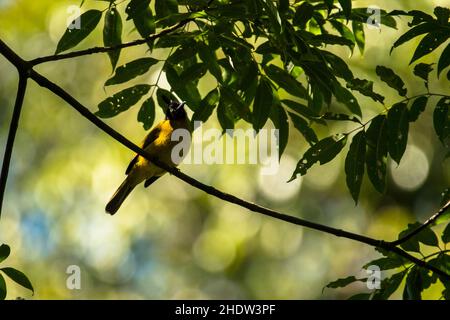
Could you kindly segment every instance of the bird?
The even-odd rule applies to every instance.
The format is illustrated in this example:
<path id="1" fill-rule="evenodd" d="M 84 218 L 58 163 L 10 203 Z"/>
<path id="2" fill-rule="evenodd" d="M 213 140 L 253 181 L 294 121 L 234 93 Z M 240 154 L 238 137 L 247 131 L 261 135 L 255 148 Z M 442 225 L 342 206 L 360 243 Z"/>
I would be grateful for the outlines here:
<path id="1" fill-rule="evenodd" d="M 180 163 L 174 163 L 172 156 L 172 148 L 180 142 L 171 139 L 173 132 L 177 129 L 185 129 L 192 133 L 190 121 L 184 108 L 186 102 L 181 102 L 170 100 L 166 97 L 163 98 L 168 105 L 165 111 L 165 119 L 160 122 L 150 131 L 142 142 L 141 147 L 150 154 L 159 160 L 171 166 L 175 167 Z M 107 204 L 105 208 L 106 212 L 113 215 L 117 212 L 124 201 L 136 186 L 145 181 L 144 186 L 146 188 L 167 172 L 142 156 L 138 154 L 130 161 L 125 173 L 127 176 Z M 188 153 L 184 149 L 181 159 Z M 190 138 L 188 146 L 190 147 Z"/>

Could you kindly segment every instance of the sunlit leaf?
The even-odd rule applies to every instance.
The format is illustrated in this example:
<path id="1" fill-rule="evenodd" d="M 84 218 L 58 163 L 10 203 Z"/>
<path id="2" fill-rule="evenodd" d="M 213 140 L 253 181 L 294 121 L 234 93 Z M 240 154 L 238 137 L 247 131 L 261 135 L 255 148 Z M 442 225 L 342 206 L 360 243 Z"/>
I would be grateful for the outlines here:
<path id="1" fill-rule="evenodd" d="M 9 267 L 4 267 L 6 268 L 1 268 L 0 271 L 7 275 L 9 278 L 18 284 L 25 288 L 31 290 L 34 294 L 34 289 L 30 281 L 26 275 L 20 271 L 16 269 Z"/>
<path id="2" fill-rule="evenodd" d="M 106 13 L 104 18 L 105 22 L 103 30 L 103 42 L 106 47 L 111 47 L 122 44 L 121 36 L 122 34 L 122 21 L 119 13 L 115 7 L 111 7 Z M 120 54 L 120 49 L 108 52 L 108 55 L 111 62 L 112 68 L 114 70 L 117 64 Z"/>
<path id="3" fill-rule="evenodd" d="M 269 78 L 272 80 L 287 92 L 295 96 L 302 98 L 307 98 L 307 90 L 303 87 L 301 83 L 294 78 L 288 73 L 284 70 L 274 65 L 270 65 L 265 67 L 265 71 Z"/>
<path id="4" fill-rule="evenodd" d="M 312 145 L 318 141 L 317 137 L 315 133 L 311 128 L 306 120 L 297 115 L 290 112 L 288 112 L 292 122 L 294 126 L 304 137 L 309 144 Z"/>
<path id="5" fill-rule="evenodd" d="M 155 117 L 155 106 L 154 102 L 153 97 L 149 97 L 142 105 L 138 113 L 137 120 L 142 123 L 145 130 L 147 130 L 151 128 L 153 124 Z"/>
<path id="6" fill-rule="evenodd" d="M 336 281 L 331 282 L 325 286 L 327 287 L 325 288 L 339 288 L 344 287 L 354 282 L 360 281 L 364 281 L 367 279 L 358 279 L 354 276 L 349 276 L 349 277 L 336 280 Z"/>
<path id="7" fill-rule="evenodd" d="M 212 89 L 205 97 L 201 102 L 199 107 L 192 117 L 193 121 L 197 120 L 200 121 L 205 122 L 208 120 L 217 104 L 219 100 L 219 91 L 216 89 Z"/>
<path id="8" fill-rule="evenodd" d="M 430 33 L 425 36 L 418 45 L 410 62 L 410 64 L 424 56 L 431 53 L 448 39 L 450 38 L 450 33 L 446 30 L 439 30 Z"/>
<path id="9" fill-rule="evenodd" d="M 0 276 L 0 300 L 4 300 L 6 297 L 7 292 L 6 283 L 4 278 L 1 273 Z"/>
<path id="10" fill-rule="evenodd" d="M 387 121 L 388 138 L 389 142 L 388 145 L 388 150 L 391 157 L 395 161 L 399 164 L 402 157 L 406 149 L 408 137 L 409 129 L 409 115 L 406 103 L 398 103 L 391 107 L 388 112 Z"/>
<path id="11" fill-rule="evenodd" d="M 422 285 L 422 280 L 417 266 L 414 266 L 407 275 L 405 287 L 403 293 L 403 299 L 406 300 L 421 300 L 421 292 L 423 288 Z"/>
<path id="12" fill-rule="evenodd" d="M 366 142 L 365 133 L 363 129 L 353 137 L 345 162 L 346 183 L 349 190 L 356 204 L 358 203 L 358 199 L 363 178 L 364 174 L 365 159 L 366 151 Z"/>
<path id="13" fill-rule="evenodd" d="M 306 106 L 300 103 L 293 101 L 284 99 L 282 102 L 285 105 L 290 109 L 309 119 L 313 119 L 313 118 L 317 117 L 317 114 L 312 110 Z"/>
<path id="14" fill-rule="evenodd" d="M 384 279 L 381 283 L 381 289 L 376 291 L 373 297 L 373 300 L 387 300 L 399 287 L 403 279 L 407 273 L 406 269 L 405 271 L 400 272 L 393 275 L 389 278 Z"/>
<path id="15" fill-rule="evenodd" d="M 396 259 L 389 257 L 383 257 L 378 259 L 371 261 L 362 267 L 366 269 L 371 266 L 376 266 L 382 270 L 387 270 L 394 269 L 400 267 L 404 265 L 404 261 L 400 259 Z"/>
<path id="16" fill-rule="evenodd" d="M 101 102 L 98 106 L 98 111 L 94 114 L 101 118 L 108 118 L 113 117 L 117 115 L 122 112 L 127 110 L 138 102 L 144 94 L 148 93 L 151 86 L 149 85 L 140 84 L 123 90 L 117 93 Z"/>
<path id="17" fill-rule="evenodd" d="M 450 64 L 450 45 L 449 43 L 442 53 L 438 62 L 438 67 L 437 71 L 438 73 L 438 77 L 439 77 L 442 71 L 447 68 Z"/>
<path id="18" fill-rule="evenodd" d="M 298 163 L 294 172 L 288 183 L 296 178 L 298 174 L 302 175 L 306 174 L 308 169 L 318 162 L 322 165 L 329 162 L 333 159 L 338 155 L 345 145 L 347 140 L 346 136 L 333 136 L 322 139 L 318 142 L 308 149 Z"/>
<path id="19" fill-rule="evenodd" d="M 253 127 L 257 132 L 263 127 L 267 120 L 269 116 L 273 102 L 273 95 L 271 86 L 269 82 L 265 77 L 261 77 L 256 93 L 253 108 Z"/>
<path id="20" fill-rule="evenodd" d="M 134 78 L 147 72 L 150 68 L 152 66 L 158 63 L 160 61 L 153 58 L 141 58 L 125 64 L 117 68 L 113 77 L 107 80 L 105 84 L 106 86 L 118 84 L 126 82 Z"/>
<path id="21" fill-rule="evenodd" d="M 436 25 L 432 23 L 425 23 L 417 26 L 411 29 L 405 33 L 401 36 L 400 36 L 398 40 L 394 42 L 393 46 L 391 47 L 391 51 L 392 53 L 393 49 L 405 43 L 422 34 L 424 34 L 432 31 L 436 29 Z"/>
<path id="22" fill-rule="evenodd" d="M 368 177 L 377 191 L 381 193 L 384 193 L 386 185 L 386 164 L 388 148 L 386 116 L 380 115 L 373 119 L 366 133 L 367 148 L 366 159 L 366 165 Z"/>
<path id="23" fill-rule="evenodd" d="M 347 88 L 357 91 L 362 94 L 373 99 L 375 101 L 379 102 L 383 104 L 385 97 L 373 91 L 373 81 L 366 80 L 362 79 L 355 78 L 348 81 L 347 82 Z"/>
<path id="24" fill-rule="evenodd" d="M 90 10 L 85 12 L 79 17 L 74 20 L 69 27 L 73 28 L 67 28 L 61 39 L 59 40 L 55 54 L 57 54 L 72 48 L 78 44 L 90 34 L 95 28 L 98 24 L 102 16 L 102 12 L 98 10 Z M 77 19 L 79 19 L 79 25 L 76 23 Z M 81 27 L 78 30 L 77 26 Z"/>
<path id="25" fill-rule="evenodd" d="M 424 96 L 422 96 L 415 99 L 412 104 L 409 111 L 409 121 L 412 122 L 416 121 L 420 115 L 425 109 L 428 101 L 428 97 Z"/>
<path id="26" fill-rule="evenodd" d="M 380 79 L 384 82 L 389 86 L 394 89 L 402 96 L 406 96 L 407 92 L 407 90 L 403 81 L 392 69 L 382 66 L 377 66 L 376 68 L 376 72 Z"/>
<path id="27" fill-rule="evenodd" d="M 445 144 L 449 141 L 447 141 L 450 135 L 450 114 L 449 110 L 450 104 L 450 98 L 446 97 L 442 97 L 438 102 L 434 111 L 433 116 L 433 122 L 435 131 L 440 140 Z"/>
<path id="28" fill-rule="evenodd" d="M 356 21 L 352 21 L 352 27 L 355 39 L 356 42 L 360 52 L 362 54 L 364 53 L 365 43 L 365 35 L 363 25 L 361 22 Z"/>
<path id="29" fill-rule="evenodd" d="M 333 92 L 337 100 L 345 105 L 348 109 L 350 111 L 355 115 L 359 117 L 363 116 L 362 115 L 361 109 L 357 100 L 349 90 L 343 87 L 336 81 L 334 84 L 333 88 Z"/>
<path id="30" fill-rule="evenodd" d="M 450 223 L 448 223 L 442 234 L 441 238 L 444 243 L 449 243 L 450 241 Z"/>
<path id="31" fill-rule="evenodd" d="M 287 115 L 285 109 L 281 105 L 277 103 L 272 109 L 270 117 L 275 127 L 278 131 L 277 139 L 279 148 L 279 157 L 281 157 L 287 145 L 288 140 L 289 136 L 289 123 Z"/>
<path id="32" fill-rule="evenodd" d="M 10 254 L 10 247 L 8 245 L 4 244 L 0 245 L 0 263 L 6 259 Z"/>
<path id="33" fill-rule="evenodd" d="M 125 11 L 127 15 L 127 20 L 132 19 L 137 31 L 141 36 L 141 37 L 145 38 L 154 33 L 155 33 L 155 19 L 152 12 L 150 8 L 150 0 L 131 0 L 127 6 Z M 150 49 L 153 44 L 149 43 Z"/>

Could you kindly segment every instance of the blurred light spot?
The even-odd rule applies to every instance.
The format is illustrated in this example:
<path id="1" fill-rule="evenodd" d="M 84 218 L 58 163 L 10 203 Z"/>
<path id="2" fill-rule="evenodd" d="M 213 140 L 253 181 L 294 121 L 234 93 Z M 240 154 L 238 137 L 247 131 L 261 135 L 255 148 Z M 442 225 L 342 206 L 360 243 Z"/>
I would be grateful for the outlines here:
<path id="1" fill-rule="evenodd" d="M 300 177 L 290 183 L 286 183 L 292 175 L 296 166 L 296 161 L 292 157 L 288 156 L 281 157 L 281 159 L 279 168 L 277 174 L 271 175 L 264 175 L 261 173 L 262 167 L 260 170 L 258 185 L 259 189 L 261 190 L 265 197 L 275 201 L 285 201 L 291 198 L 297 194 L 301 188 L 302 178 Z"/>
<path id="2" fill-rule="evenodd" d="M 339 154 L 334 160 L 324 165 L 317 164 L 312 167 L 305 176 L 305 182 L 307 186 L 313 189 L 320 190 L 327 189 L 333 185 L 337 179 L 341 170 L 342 170 L 341 165 L 342 159 Z"/>
<path id="3" fill-rule="evenodd" d="M 396 185 L 401 188 L 410 191 L 416 190 L 418 188 L 424 183 L 428 175 L 429 171 L 429 162 L 425 154 L 421 149 L 414 145 L 409 145 L 407 148 L 399 166 L 393 161 L 391 163 L 390 169 L 393 180 Z"/>
<path id="4" fill-rule="evenodd" d="M 260 237 L 261 244 L 264 250 L 270 255 L 277 258 L 285 258 L 290 256 L 294 254 L 296 250 L 300 247 L 302 240 L 303 233 L 302 229 L 288 224 L 276 223 L 272 221 L 267 221 L 263 226 L 261 230 Z"/>
<path id="5" fill-rule="evenodd" d="M 224 232 L 211 230 L 202 233 L 193 246 L 193 251 L 194 257 L 199 266 L 208 271 L 213 272 L 223 271 L 226 268 L 232 263 L 236 255 L 236 251 L 235 244 L 229 236 Z"/>

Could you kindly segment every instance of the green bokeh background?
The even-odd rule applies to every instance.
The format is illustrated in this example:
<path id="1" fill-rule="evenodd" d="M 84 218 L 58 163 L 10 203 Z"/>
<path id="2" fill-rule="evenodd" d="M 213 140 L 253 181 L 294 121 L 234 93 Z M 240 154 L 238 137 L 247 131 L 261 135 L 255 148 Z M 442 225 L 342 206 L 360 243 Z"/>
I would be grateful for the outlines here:
<path id="1" fill-rule="evenodd" d="M 2 264 L 18 268 L 28 275 L 36 290 L 35 296 L 7 279 L 8 299 L 19 297 L 30 299 L 236 299 L 343 299 L 364 289 L 364 284 L 355 284 L 341 290 L 321 289 L 330 281 L 353 274 L 365 275 L 360 266 L 379 255 L 372 248 L 352 241 L 305 229 L 253 213 L 209 196 L 173 177 L 166 176 L 147 189 L 138 187 L 114 217 L 104 214 L 104 205 L 124 177 L 124 171 L 133 154 L 87 121 L 60 99 L 30 81 L 15 146 L 0 225 L 0 242 L 11 245 L 12 255 Z M 259 165 L 180 165 L 181 170 L 201 181 L 248 200 L 306 219 L 374 237 L 393 240 L 408 222 L 425 219 L 439 206 L 440 194 L 450 181 L 449 160 L 444 161 L 445 151 L 437 139 L 432 127 L 432 103 L 411 128 L 407 152 L 400 166 L 389 164 L 389 184 L 386 196 L 378 195 L 366 180 L 363 185 L 360 203 L 356 208 L 345 186 L 343 170 L 344 153 L 327 165 L 314 167 L 307 176 L 289 184 L 285 183 L 308 144 L 292 127 L 290 140 L 277 176 L 261 176 Z M 65 28 L 69 5 L 79 5 L 80 1 L 26 1 L 0 0 L 0 37 L 25 59 L 52 54 Z M 389 105 L 399 100 L 394 91 L 377 81 L 374 71 L 376 65 L 385 65 L 394 69 L 407 82 L 410 96 L 426 92 L 423 83 L 412 75 L 408 62 L 420 38 L 389 53 L 391 45 L 400 34 L 407 30 L 407 19 L 398 20 L 399 29 L 366 30 L 366 50 L 363 57 L 356 49 L 351 59 L 347 48 L 329 48 L 348 61 L 357 77 L 375 81 L 375 90 L 385 95 Z M 99 102 L 126 85 L 113 88 L 102 86 L 112 72 L 107 55 L 98 54 L 38 66 L 37 70 L 60 85 L 94 112 Z M 0 56 L 0 139 L 3 152 L 18 80 L 15 68 Z M 136 143 L 142 140 L 146 132 L 136 120 L 138 109 L 137 105 L 128 111 L 106 122 Z M 431 13 L 436 5 L 446 6 L 443 1 L 376 1 L 376 5 L 386 9 L 421 10 Z M 68 290 L 66 268 L 75 264 L 81 268 L 81 290 Z M 119 65 L 150 53 L 142 46 L 121 51 Z M 365 120 L 382 111 L 382 106 L 359 95 Z M 448 94 L 449 83 L 432 73 L 430 87 L 433 92 Z M 352 125 L 335 124 L 318 128 L 321 136 L 350 130 Z M 78 49 L 101 45 L 100 27 L 76 48 Z M 157 77 L 158 65 L 135 83 L 153 83 Z M 424 298 L 438 298 L 443 288 L 436 284 L 424 293 Z M 124 23 L 124 41 L 138 38 L 129 23 Z M 105 2 L 87 0 L 83 8 L 105 8 Z M 429 63 L 436 61 L 441 49 L 420 61 Z M 214 113 L 205 127 L 220 128 Z M 164 60 L 168 50 L 155 50 L 151 55 Z M 200 93 L 206 94 L 210 85 L 208 79 L 200 83 Z M 354 7 L 373 5 L 373 1 L 354 1 Z M 164 117 L 157 107 L 157 122 Z M 160 85 L 168 88 L 163 75 Z M 249 128 L 247 124 L 239 122 L 239 128 Z M 123 13 L 124 3 L 118 10 Z"/>

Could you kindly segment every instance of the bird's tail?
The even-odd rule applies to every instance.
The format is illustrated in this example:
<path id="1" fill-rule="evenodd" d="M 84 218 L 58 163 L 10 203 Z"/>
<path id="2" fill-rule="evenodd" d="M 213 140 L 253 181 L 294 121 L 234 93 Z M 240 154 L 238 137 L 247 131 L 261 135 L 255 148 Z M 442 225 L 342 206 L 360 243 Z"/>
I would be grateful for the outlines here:
<path id="1" fill-rule="evenodd" d="M 136 185 L 130 178 L 130 176 L 128 176 L 119 187 L 110 200 L 107 204 L 105 209 L 108 214 L 114 215 L 118 210 L 126 198 L 135 187 Z"/>

